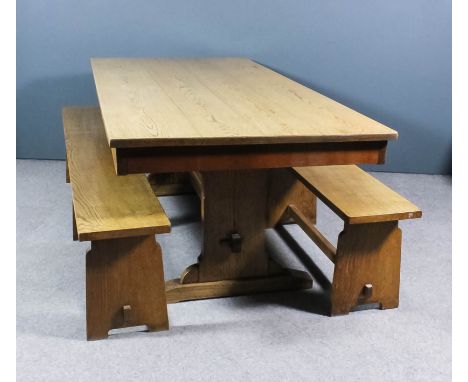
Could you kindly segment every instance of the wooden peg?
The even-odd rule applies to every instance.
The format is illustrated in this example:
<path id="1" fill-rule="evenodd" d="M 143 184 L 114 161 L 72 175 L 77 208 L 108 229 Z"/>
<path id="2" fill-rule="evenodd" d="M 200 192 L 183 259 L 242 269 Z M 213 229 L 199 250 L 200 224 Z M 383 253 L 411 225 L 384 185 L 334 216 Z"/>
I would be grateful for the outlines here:
<path id="1" fill-rule="evenodd" d="M 372 295 L 373 285 L 369 283 L 368 283 L 364 285 L 362 292 L 362 296 L 367 299 L 368 297 L 369 299 Z"/>
<path id="2" fill-rule="evenodd" d="M 131 305 L 125 305 L 122 307 L 123 315 L 123 320 L 124 324 L 127 324 L 131 319 L 131 309 L 132 311 Z"/>
<path id="3" fill-rule="evenodd" d="M 231 232 L 227 237 L 220 240 L 221 243 L 227 243 L 230 247 L 232 252 L 237 253 L 241 252 L 242 248 L 242 236 L 237 232 Z"/>

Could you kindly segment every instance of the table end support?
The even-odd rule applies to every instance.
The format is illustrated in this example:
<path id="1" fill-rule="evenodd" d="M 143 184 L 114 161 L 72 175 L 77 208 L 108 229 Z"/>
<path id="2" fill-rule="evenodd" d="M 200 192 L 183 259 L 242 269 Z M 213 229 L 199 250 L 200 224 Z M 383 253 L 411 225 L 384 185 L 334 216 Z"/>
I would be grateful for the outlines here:
<path id="1" fill-rule="evenodd" d="M 185 279 L 175 279 L 166 281 L 166 297 L 167 303 L 175 303 L 185 301 L 245 295 L 270 292 L 299 290 L 312 288 L 313 282 L 311 278 L 306 272 L 297 270 L 282 268 L 282 272 L 262 277 L 228 280 L 184 283 Z M 194 266 L 189 267 L 193 273 Z"/>

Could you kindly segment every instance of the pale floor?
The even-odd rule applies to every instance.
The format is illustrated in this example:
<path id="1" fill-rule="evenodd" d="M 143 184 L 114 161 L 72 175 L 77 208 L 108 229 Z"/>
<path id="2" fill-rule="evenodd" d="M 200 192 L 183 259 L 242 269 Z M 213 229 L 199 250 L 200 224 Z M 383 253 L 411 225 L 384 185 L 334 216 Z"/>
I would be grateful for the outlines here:
<path id="1" fill-rule="evenodd" d="M 17 381 L 320 381 L 449 381 L 451 376 L 451 177 L 381 173 L 373 174 L 423 209 L 423 219 L 402 222 L 403 238 L 400 302 L 398 309 L 384 311 L 370 310 L 355 312 L 347 316 L 330 318 L 323 314 L 326 298 L 319 284 L 326 285 L 332 270 L 330 262 L 296 226 L 286 228 L 307 254 L 322 270 L 325 276 L 315 273 L 315 287 L 308 292 L 281 293 L 180 303 L 169 306 L 170 330 L 165 332 L 119 334 L 102 341 L 87 342 L 85 335 L 84 255 L 89 244 L 72 242 L 70 187 L 65 182 L 65 162 L 17 160 Z M 163 248 L 166 278 L 177 277 L 184 267 L 194 262 L 200 251 L 200 227 L 198 221 L 198 203 L 194 196 L 160 198 L 173 224 L 173 233 L 157 236 Z M 291 267 L 303 268 L 288 245 L 274 232 L 268 232 L 270 251 Z M 318 226 L 331 238 L 337 238 L 342 222 L 320 204 Z"/>

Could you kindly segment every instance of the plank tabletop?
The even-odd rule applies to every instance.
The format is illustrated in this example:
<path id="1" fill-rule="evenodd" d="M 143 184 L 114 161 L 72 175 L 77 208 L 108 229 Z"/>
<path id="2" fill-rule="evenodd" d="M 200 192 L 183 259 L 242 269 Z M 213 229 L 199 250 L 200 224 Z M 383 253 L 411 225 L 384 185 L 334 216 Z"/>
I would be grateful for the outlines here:
<path id="1" fill-rule="evenodd" d="M 243 58 L 178 59 L 93 58 L 91 62 L 102 115 L 109 146 L 115 148 L 177 146 L 298 143 L 321 142 L 385 141 L 397 138 L 397 132 L 333 100 L 251 60 Z"/>

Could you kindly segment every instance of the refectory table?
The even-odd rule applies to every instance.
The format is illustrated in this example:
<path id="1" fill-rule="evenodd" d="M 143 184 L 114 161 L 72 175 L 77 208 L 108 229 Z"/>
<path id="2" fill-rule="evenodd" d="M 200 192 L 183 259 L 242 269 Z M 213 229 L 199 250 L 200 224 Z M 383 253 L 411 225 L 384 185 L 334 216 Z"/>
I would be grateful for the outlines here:
<path id="1" fill-rule="evenodd" d="M 91 60 L 106 137 L 113 155 L 116 174 L 190 172 L 201 201 L 203 232 L 202 251 L 197 263 L 187 268 L 177 280 L 168 281 L 166 286 L 168 302 L 224 296 L 273 290 L 309 288 L 312 280 L 303 272 L 283 269 L 270 258 L 266 247 L 265 230 L 279 223 L 288 204 L 295 204 L 311 221 L 315 221 L 315 197 L 286 170 L 294 166 L 346 164 L 379 164 L 384 163 L 387 141 L 398 138 L 395 131 L 253 61 L 243 58 L 185 59 L 142 59 L 101 58 Z"/>

